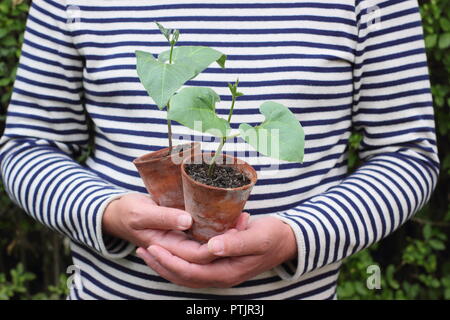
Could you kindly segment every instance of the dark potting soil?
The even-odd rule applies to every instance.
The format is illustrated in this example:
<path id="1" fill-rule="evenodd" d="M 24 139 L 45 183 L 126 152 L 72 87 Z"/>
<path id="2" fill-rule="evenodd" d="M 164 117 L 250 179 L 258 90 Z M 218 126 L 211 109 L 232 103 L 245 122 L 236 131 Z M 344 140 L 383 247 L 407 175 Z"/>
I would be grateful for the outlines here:
<path id="1" fill-rule="evenodd" d="M 250 179 L 240 172 L 234 168 L 230 166 L 224 166 L 216 165 L 214 172 L 210 178 L 208 175 L 209 165 L 205 163 L 200 164 L 189 164 L 185 166 L 186 173 L 196 181 L 210 186 L 221 188 L 238 188 L 246 185 L 250 183 Z"/>

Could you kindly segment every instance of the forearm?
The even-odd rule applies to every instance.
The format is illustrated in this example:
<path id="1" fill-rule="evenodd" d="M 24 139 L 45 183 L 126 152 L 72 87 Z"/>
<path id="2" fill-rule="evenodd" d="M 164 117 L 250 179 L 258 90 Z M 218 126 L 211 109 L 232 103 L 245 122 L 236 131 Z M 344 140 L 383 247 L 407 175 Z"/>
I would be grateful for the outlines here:
<path id="1" fill-rule="evenodd" d="M 294 231 L 297 240 L 298 252 L 298 263 L 295 277 L 343 259 L 367 247 L 392 233 L 410 218 L 429 198 L 437 182 L 438 168 L 436 163 L 418 154 L 414 156 L 400 152 L 395 152 L 377 155 L 372 158 L 338 185 L 321 194 L 310 199 L 295 208 L 279 214 L 278 217 L 290 225 Z M 287 277 L 286 273 L 281 268 L 277 270 Z"/>
<path id="2" fill-rule="evenodd" d="M 23 141 L 19 143 L 13 140 L 6 142 L 1 151 L 1 175 L 7 192 L 11 198 L 31 216 L 45 225 L 71 239 L 112 257 L 125 254 L 124 249 L 124 244 L 117 241 L 105 241 L 102 231 L 102 216 L 105 208 L 110 201 L 128 192 L 113 185 L 101 179 L 93 172 L 83 167 L 58 149 L 41 141 L 38 145 L 34 139 L 29 139 L 28 142 Z M 131 247 L 127 247 L 125 251 L 130 251 Z M 109 247 L 110 243 L 114 247 Z"/>

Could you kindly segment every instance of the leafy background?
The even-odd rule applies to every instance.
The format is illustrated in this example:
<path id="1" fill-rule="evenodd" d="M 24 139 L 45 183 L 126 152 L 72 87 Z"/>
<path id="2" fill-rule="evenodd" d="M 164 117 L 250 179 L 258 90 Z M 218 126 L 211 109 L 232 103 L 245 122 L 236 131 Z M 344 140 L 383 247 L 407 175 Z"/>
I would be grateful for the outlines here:
<path id="1" fill-rule="evenodd" d="M 439 152 L 442 165 L 438 186 L 430 202 L 411 220 L 391 236 L 375 245 L 347 259 L 340 274 L 338 292 L 338 299 L 450 299 L 450 260 L 448 255 L 450 220 L 450 152 L 449 148 L 450 130 L 450 0 L 419 1 L 423 20 L 435 108 Z M 66 281 L 68 276 L 65 272 L 70 260 L 67 241 L 34 221 L 8 199 L 0 179 L 0 299 L 64 299 L 67 293 Z M 6 109 L 10 98 L 22 41 L 26 17 L 29 7 L 30 0 L 0 0 L 0 135 L 3 131 Z M 370 290 L 366 288 L 367 267 L 371 265 L 379 265 L 381 272 L 381 290 Z M 351 171 L 359 162 L 355 152 L 361 138 L 356 132 L 349 141 L 349 165 Z"/>

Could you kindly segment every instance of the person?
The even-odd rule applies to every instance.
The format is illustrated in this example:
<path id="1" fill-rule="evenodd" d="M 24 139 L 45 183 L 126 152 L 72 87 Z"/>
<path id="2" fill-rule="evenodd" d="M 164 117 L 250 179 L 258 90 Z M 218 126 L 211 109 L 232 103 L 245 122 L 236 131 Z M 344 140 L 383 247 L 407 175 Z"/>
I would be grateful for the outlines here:
<path id="1" fill-rule="evenodd" d="M 336 284 L 342 260 L 393 233 L 424 205 L 435 187 L 439 170 L 432 103 L 420 16 L 416 0 L 326 0 L 313 2 L 298 0 L 223 3 L 215 0 L 111 2 L 107 1 L 41 0 L 32 2 L 13 94 L 1 143 L 1 173 L 8 195 L 35 219 L 70 239 L 76 279 L 68 299 L 165 299 L 169 298 L 292 299 L 336 299 Z M 189 214 L 182 210 L 160 207 L 148 195 L 132 163 L 133 158 L 167 146 L 165 112 L 158 109 L 140 84 L 135 69 L 135 49 L 157 54 L 167 49 L 167 44 L 155 25 L 155 20 L 182 33 L 178 45 L 207 45 L 228 55 L 226 70 L 212 65 L 188 85 L 212 87 L 222 96 L 217 111 L 224 115 L 229 106 L 227 83 L 240 78 L 240 89 L 245 95 L 238 100 L 233 117 L 233 129 L 241 123 L 263 121 L 257 109 L 263 101 L 274 100 L 289 106 L 304 127 L 306 139 L 304 164 L 281 163 L 272 167 L 274 160 L 243 151 L 241 158 L 256 167 L 260 176 L 245 209 L 236 228 L 202 245 L 187 238 L 181 230 L 187 230 L 193 222 Z M 359 153 L 362 164 L 355 172 L 347 173 L 347 148 L 352 127 L 363 136 Z M 93 147 L 85 163 L 81 165 L 75 160 L 88 149 L 91 140 Z M 234 147 L 242 151 L 243 140 L 225 147 L 229 154 Z M 173 124 L 174 135 L 187 133 L 183 127 Z"/>

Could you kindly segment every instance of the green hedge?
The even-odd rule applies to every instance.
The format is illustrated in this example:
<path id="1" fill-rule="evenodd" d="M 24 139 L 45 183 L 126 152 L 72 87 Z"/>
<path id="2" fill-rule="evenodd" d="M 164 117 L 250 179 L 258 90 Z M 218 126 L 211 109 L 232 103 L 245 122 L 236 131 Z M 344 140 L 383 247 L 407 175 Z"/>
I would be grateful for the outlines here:
<path id="1" fill-rule="evenodd" d="M 339 280 L 338 299 L 450 299 L 450 261 L 446 252 L 449 245 L 448 234 L 450 227 L 449 187 L 450 183 L 450 152 L 449 148 L 450 132 L 450 0 L 433 0 L 431 1 L 420 1 L 425 33 L 436 116 L 439 149 L 442 166 L 438 186 L 429 204 L 409 222 L 388 238 L 374 246 L 355 255 L 345 261 Z M 62 299 L 67 294 L 65 269 L 70 263 L 68 248 L 63 239 L 29 218 L 9 200 L 0 181 L 0 299 Z M 7 106 L 10 98 L 23 36 L 24 25 L 30 0 L 0 0 L 0 134 L 3 130 Z M 371 265 L 379 265 L 381 272 L 381 290 L 369 290 L 366 286 L 366 279 L 370 276 L 366 269 Z M 350 154 L 349 165 L 352 169 L 359 163 L 354 153 L 361 139 L 356 133 L 349 141 Z"/>

